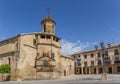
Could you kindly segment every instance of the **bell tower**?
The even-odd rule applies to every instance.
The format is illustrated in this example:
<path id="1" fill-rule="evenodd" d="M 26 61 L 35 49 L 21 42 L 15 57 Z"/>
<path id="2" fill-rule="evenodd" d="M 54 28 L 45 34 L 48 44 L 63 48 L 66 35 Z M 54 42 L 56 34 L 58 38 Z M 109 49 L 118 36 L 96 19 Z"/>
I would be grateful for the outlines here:
<path id="1" fill-rule="evenodd" d="M 48 12 L 48 16 L 47 16 L 41 21 L 42 29 L 42 33 L 46 33 L 55 34 L 55 27 L 56 23 L 51 17 L 49 13 L 49 10 Z"/>

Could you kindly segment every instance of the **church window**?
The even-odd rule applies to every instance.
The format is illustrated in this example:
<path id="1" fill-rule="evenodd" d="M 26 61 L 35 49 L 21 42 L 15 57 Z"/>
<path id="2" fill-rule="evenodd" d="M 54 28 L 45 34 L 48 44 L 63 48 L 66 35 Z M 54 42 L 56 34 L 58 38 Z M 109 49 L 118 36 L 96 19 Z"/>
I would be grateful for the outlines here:
<path id="1" fill-rule="evenodd" d="M 52 25 L 52 28 L 54 28 L 54 25 Z"/>
<path id="2" fill-rule="evenodd" d="M 41 35 L 41 38 L 44 39 L 45 39 L 45 35 Z"/>
<path id="3" fill-rule="evenodd" d="M 46 25 L 44 25 L 44 32 L 46 32 Z"/>
<path id="4" fill-rule="evenodd" d="M 51 39 L 51 36 L 46 36 L 47 39 Z"/>
<path id="5" fill-rule="evenodd" d="M 56 38 L 54 36 L 53 38 L 54 42 Z"/>
<path id="6" fill-rule="evenodd" d="M 56 42 L 60 41 L 58 39 L 58 38 L 56 38 Z"/>

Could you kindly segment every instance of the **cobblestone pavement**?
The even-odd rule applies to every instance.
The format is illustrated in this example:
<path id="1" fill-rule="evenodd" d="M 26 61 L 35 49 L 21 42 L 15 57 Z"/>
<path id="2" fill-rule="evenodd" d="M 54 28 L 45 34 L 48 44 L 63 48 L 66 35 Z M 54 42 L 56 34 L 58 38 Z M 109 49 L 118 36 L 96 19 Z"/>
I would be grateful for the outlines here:
<path id="1" fill-rule="evenodd" d="M 99 83 L 109 83 L 113 84 L 116 83 L 120 84 L 120 75 L 115 74 L 113 75 L 108 75 L 108 80 L 100 80 L 101 76 L 102 75 L 75 75 L 64 77 L 61 79 L 46 80 L 36 80 L 32 81 L 34 80 L 28 81 L 10 81 L 0 82 L 0 84 L 83 84 L 87 83 L 85 84 L 92 83 L 90 84 L 94 83 L 98 84 Z"/>

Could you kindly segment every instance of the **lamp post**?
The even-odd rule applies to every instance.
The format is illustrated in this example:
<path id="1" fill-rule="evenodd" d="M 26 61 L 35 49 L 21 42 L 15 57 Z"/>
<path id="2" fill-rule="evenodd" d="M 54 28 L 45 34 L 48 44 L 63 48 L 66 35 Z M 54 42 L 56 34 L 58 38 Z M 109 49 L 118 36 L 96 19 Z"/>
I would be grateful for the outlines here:
<path id="1" fill-rule="evenodd" d="M 100 45 L 102 52 L 102 69 L 101 80 L 107 80 L 107 74 L 105 68 L 105 61 L 104 56 L 105 58 L 105 46 L 103 40 L 102 42 L 101 40 Z M 96 44 L 95 47 L 96 51 L 98 48 L 98 46 Z"/>
<path id="2" fill-rule="evenodd" d="M 102 41 L 100 42 L 100 46 L 102 50 L 102 63 L 103 61 L 102 66 L 103 67 L 102 72 L 105 73 L 105 62 L 104 58 L 105 54 L 105 49 L 104 42 Z"/>

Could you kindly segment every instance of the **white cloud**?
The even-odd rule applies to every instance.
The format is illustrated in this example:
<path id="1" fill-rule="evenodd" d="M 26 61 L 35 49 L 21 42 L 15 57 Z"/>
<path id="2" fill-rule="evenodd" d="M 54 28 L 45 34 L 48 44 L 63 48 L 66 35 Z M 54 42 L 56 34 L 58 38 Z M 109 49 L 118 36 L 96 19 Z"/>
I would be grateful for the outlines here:
<path id="1" fill-rule="evenodd" d="M 1 36 L 0 39 L 0 41 L 5 39 L 5 37 Z"/>
<path id="2" fill-rule="evenodd" d="M 62 47 L 61 52 L 66 55 L 75 53 L 76 52 L 82 51 L 83 49 L 89 46 L 89 43 L 88 42 L 84 43 L 80 41 L 75 42 L 71 42 L 63 39 L 61 41 L 61 49 Z"/>

